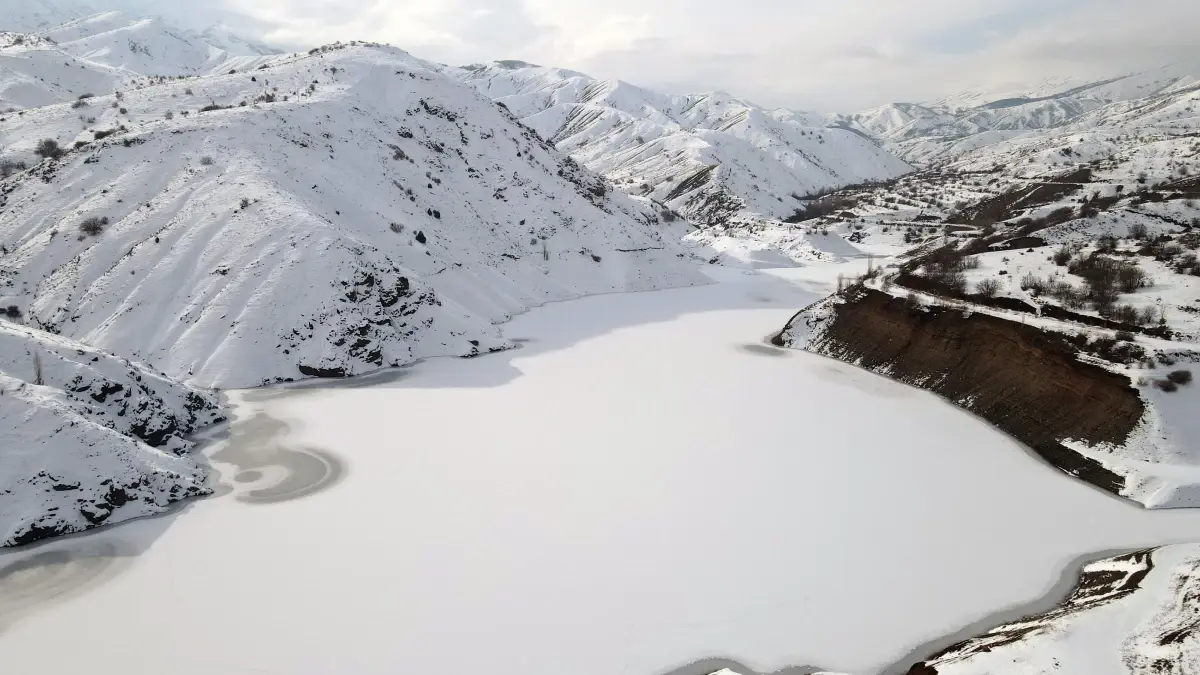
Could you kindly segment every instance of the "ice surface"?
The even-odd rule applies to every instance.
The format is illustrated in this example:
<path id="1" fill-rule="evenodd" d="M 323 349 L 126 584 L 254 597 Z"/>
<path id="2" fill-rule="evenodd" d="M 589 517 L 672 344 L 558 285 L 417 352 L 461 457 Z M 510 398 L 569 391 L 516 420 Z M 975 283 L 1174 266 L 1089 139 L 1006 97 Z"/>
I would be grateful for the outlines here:
<path id="1" fill-rule="evenodd" d="M 793 311 L 826 291 L 837 267 L 757 274 L 720 269 L 723 284 L 679 290 L 595 297 L 536 309 L 503 327 L 524 348 L 470 360 L 431 359 L 366 388 L 303 389 L 284 395 L 234 394 L 235 431 L 263 414 L 288 426 L 255 441 L 274 448 L 317 450 L 343 463 L 342 481 L 298 499 L 263 505 L 233 498 L 270 480 L 270 467 L 246 487 L 234 480 L 243 467 L 216 462 L 230 495 L 197 503 L 181 513 L 0 557 L 2 570 L 30 556 L 110 542 L 122 562 L 107 579 L 44 603 L 25 603 L 0 638 L 0 650 L 12 672 L 174 673 L 442 673 L 651 675 L 703 658 L 727 656 L 763 673 L 792 664 L 874 673 L 921 645 L 1001 609 L 1042 597 L 1070 561 L 1087 552 L 1159 545 L 1196 536 L 1200 513 L 1143 511 L 1061 475 L 982 422 L 931 396 L 833 361 L 797 352 L 768 359 L 745 344 L 782 326 Z"/>

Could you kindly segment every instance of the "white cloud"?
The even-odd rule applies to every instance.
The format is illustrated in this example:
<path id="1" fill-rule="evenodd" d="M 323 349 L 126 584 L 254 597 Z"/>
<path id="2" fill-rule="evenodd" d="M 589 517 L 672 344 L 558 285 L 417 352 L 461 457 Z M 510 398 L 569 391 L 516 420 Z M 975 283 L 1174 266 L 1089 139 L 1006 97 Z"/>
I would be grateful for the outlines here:
<path id="1" fill-rule="evenodd" d="M 850 110 L 896 100 L 921 100 L 995 82 L 1036 82 L 1048 76 L 1100 77 L 1181 60 L 1200 62 L 1200 1 L 1188 0 L 895 0 L 317 0 L 196 0 L 192 6 L 209 6 L 249 15 L 267 40 L 286 47 L 306 47 L 335 40 L 366 39 L 392 43 L 424 58 L 454 64 L 509 58 L 571 68 L 602 77 L 616 77 L 646 86 L 675 89 L 722 89 L 768 104 L 829 110 Z M 167 0 L 138 0 L 159 5 L 169 14 L 178 4 Z"/>

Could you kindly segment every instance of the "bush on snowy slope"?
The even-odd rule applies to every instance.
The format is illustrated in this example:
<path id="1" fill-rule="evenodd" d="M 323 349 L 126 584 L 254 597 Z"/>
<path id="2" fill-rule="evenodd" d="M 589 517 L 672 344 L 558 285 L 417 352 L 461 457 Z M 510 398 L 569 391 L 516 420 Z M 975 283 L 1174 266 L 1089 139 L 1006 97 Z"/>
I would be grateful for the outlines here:
<path id="1" fill-rule="evenodd" d="M 17 545 L 163 511 L 172 502 L 206 493 L 202 468 L 185 454 L 193 445 L 183 437 L 220 419 L 215 399 L 140 366 L 68 339 L 0 320 L 0 478 L 0 546 Z"/>
<path id="2" fill-rule="evenodd" d="M 54 138 L 72 150 L 60 160 L 47 160 L 0 185 L 0 304 L 17 304 L 41 327 L 156 366 L 174 376 L 208 386 L 238 387 L 308 376 L 348 376 L 433 355 L 471 355 L 507 346 L 493 324 L 534 305 L 593 293 L 638 290 L 704 282 L 653 212 L 607 187 L 603 180 L 576 165 L 473 90 L 394 48 L 354 46 L 274 58 L 264 70 L 166 83 L 128 92 L 122 104 L 135 112 L 127 122 L 111 107 L 102 108 L 97 126 L 129 128 L 97 141 L 65 104 L 28 112 L 15 124 L 0 124 L 0 141 L 31 150 L 40 138 Z M 90 217 L 108 217 L 110 223 L 95 237 L 76 236 L 75 225 Z M 271 93 L 275 103 L 249 103 Z"/>

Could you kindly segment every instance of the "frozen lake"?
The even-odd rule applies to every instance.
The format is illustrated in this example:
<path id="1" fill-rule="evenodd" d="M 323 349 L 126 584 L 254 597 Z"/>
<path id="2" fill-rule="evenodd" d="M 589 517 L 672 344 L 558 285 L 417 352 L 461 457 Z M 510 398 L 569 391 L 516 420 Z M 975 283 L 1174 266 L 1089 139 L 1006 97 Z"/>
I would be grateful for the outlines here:
<path id="1" fill-rule="evenodd" d="M 133 675 L 353 674 L 492 675 L 657 675 L 696 659 L 728 656 L 763 672 L 793 664 L 872 675 L 924 644 L 1010 606 L 1035 601 L 1057 583 L 1064 567 L 1082 554 L 1197 539 L 1200 512 L 1145 512 L 1061 475 L 988 426 L 931 396 L 829 360 L 765 347 L 761 340 L 827 289 L 798 270 L 761 276 L 724 271 L 725 282 L 704 288 L 591 298 L 537 309 L 504 327 L 524 348 L 473 360 L 436 360 L 339 388 L 235 392 L 236 420 L 226 439 L 207 450 L 225 485 L 224 494 L 165 516 L 0 557 L 0 653 L 6 673 Z"/>

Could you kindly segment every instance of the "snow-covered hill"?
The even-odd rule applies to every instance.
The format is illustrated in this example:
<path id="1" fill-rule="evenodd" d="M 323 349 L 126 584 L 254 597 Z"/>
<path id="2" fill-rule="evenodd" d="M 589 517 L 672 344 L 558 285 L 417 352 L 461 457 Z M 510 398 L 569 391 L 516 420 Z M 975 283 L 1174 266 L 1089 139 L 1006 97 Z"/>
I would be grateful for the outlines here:
<path id="1" fill-rule="evenodd" d="M 120 12 L 105 12 L 41 30 L 37 34 L 55 41 L 64 50 L 88 61 L 146 75 L 160 75 L 205 74 L 224 67 L 244 67 L 256 58 L 279 53 L 269 47 L 244 40 L 233 39 L 231 33 L 216 26 L 200 33 L 180 28 L 159 17 L 133 17 Z"/>
<path id="2" fill-rule="evenodd" d="M 201 467 L 185 454 L 192 446 L 183 437 L 219 419 L 215 398 L 156 373 L 147 367 L 65 338 L 0 319 L 0 529 L 0 548 L 163 511 L 170 503 L 207 492 Z"/>
<path id="3" fill-rule="evenodd" d="M 28 33 L 32 33 L 98 13 L 91 5 L 75 0 L 0 0 L 0 30 Z"/>
<path id="4" fill-rule="evenodd" d="M 911 168 L 881 148 L 866 135 L 855 130 L 828 127 L 820 116 L 783 110 L 767 110 L 720 92 L 672 97 L 618 81 L 597 80 L 577 72 L 507 61 L 450 71 L 511 110 L 545 139 L 611 180 L 624 191 L 649 198 L 701 225 L 723 225 L 735 218 L 783 219 L 791 215 L 807 195 L 846 185 L 896 177 Z"/>
<path id="5" fill-rule="evenodd" d="M 139 79 L 134 74 L 85 60 L 63 50 L 51 41 L 34 35 L 0 32 L 0 113 L 5 114 L 20 110 L 76 100 L 82 96 L 111 93 Z"/>
<path id="6" fill-rule="evenodd" d="M 144 14 L 147 5 L 129 2 L 124 10 L 109 3 L 98 8 L 88 3 L 75 0 L 0 0 L 0 30 L 24 33 L 46 39 L 68 54 L 87 63 L 149 76 L 169 76 L 205 74 L 222 69 L 253 67 L 262 57 L 281 53 L 275 48 L 241 37 L 224 25 L 182 26 L 163 16 Z M 113 90 L 96 87 L 92 93 L 107 93 Z M 0 85 L 5 81 L 4 69 L 0 67 Z M 43 74 L 35 71 L 27 74 L 37 77 Z M 172 10 L 168 6 L 153 9 Z"/>
<path id="7" fill-rule="evenodd" d="M 643 289 L 703 282 L 658 216 L 562 155 L 481 95 L 399 50 L 377 46 L 346 46 L 275 58 L 254 71 L 155 85 L 88 101 L 94 120 L 81 122 L 78 110 L 67 104 L 31 110 L 0 123 L 0 143 L 32 167 L 0 184 L 0 305 L 18 305 L 36 325 L 152 365 L 178 378 L 206 386 L 241 387 L 313 375 L 353 374 L 437 355 L 470 355 L 506 346 L 493 324 L 537 304 L 593 293 Z M 64 157 L 37 162 L 33 146 L 49 137 L 68 150 Z"/>

